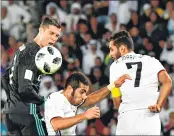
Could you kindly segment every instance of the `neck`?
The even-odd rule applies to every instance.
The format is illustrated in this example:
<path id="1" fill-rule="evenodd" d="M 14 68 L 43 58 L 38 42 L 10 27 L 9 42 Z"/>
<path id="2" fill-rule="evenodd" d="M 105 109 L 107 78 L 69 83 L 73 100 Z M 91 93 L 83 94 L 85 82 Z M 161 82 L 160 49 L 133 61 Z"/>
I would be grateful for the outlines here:
<path id="1" fill-rule="evenodd" d="M 41 43 L 41 42 L 38 35 L 34 38 L 34 40 L 42 49 L 43 45 Z"/>
<path id="2" fill-rule="evenodd" d="M 124 56 L 133 51 L 134 50 L 128 50 L 124 52 L 123 52 L 121 56 Z"/>

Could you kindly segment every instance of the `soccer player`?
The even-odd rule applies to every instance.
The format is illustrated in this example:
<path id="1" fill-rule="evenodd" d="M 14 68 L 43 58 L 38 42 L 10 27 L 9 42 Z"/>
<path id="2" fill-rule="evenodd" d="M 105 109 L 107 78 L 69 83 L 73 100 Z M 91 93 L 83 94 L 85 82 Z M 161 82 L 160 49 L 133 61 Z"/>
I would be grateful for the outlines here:
<path id="1" fill-rule="evenodd" d="M 80 106 L 90 106 L 95 104 L 99 101 L 105 98 L 115 86 L 119 87 L 124 83 L 126 79 L 130 79 L 129 75 L 124 75 L 119 78 L 114 82 L 103 88 L 87 96 L 86 95 L 89 90 L 89 86 L 88 79 L 82 73 L 76 72 L 75 72 L 67 78 L 65 85 L 65 89 L 61 91 L 53 93 L 48 97 L 45 103 L 45 109 L 44 116 L 47 128 L 48 134 L 49 135 L 75 135 L 76 124 L 77 124 L 86 119 L 100 118 L 100 111 L 98 107 L 93 107 L 89 109 L 85 112 L 81 114 L 76 115 L 77 108 Z"/>
<path id="2" fill-rule="evenodd" d="M 161 64 L 158 60 L 152 57 L 145 55 L 137 54 L 133 52 L 134 46 L 133 42 L 131 37 L 127 31 L 121 31 L 114 34 L 110 37 L 109 50 L 110 48 L 110 56 L 115 60 L 110 67 L 110 82 L 115 81 L 120 75 L 125 74 L 129 74 L 132 79 L 125 82 L 121 87 L 116 89 L 117 93 L 116 97 L 112 99 L 114 99 L 115 104 L 119 110 L 118 123 L 116 131 L 116 135 L 160 135 L 160 126 L 161 126 L 160 122 L 159 113 L 164 103 L 171 91 L 172 86 L 172 82 L 170 77 Z M 158 81 L 161 85 L 160 91 L 158 91 Z"/>
<path id="3" fill-rule="evenodd" d="M 35 136 L 38 135 L 47 135 L 45 123 L 41 120 L 40 111 L 40 107 L 44 102 L 44 97 L 38 95 L 41 73 L 37 68 L 35 64 L 35 56 L 39 49 L 45 46 L 49 45 L 53 45 L 58 39 L 59 35 L 61 31 L 61 26 L 59 20 L 50 17 L 46 17 L 40 25 L 38 34 L 33 41 L 22 45 L 16 53 L 15 52 L 14 58 L 10 66 L 6 71 L 6 74 L 2 78 L 2 84 L 5 89 L 8 98 L 6 103 L 4 113 L 5 111 L 5 122 L 9 135 L 16 135 L 14 136 L 25 135 Z"/>

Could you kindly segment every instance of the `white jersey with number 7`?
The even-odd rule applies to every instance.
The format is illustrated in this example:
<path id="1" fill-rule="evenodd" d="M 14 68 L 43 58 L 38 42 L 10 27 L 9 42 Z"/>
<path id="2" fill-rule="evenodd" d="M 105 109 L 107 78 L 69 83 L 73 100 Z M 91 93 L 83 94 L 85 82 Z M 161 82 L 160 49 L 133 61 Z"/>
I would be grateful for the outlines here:
<path id="1" fill-rule="evenodd" d="M 132 80 L 126 80 L 125 82 L 120 88 L 122 96 L 122 102 L 120 105 L 119 110 L 120 114 L 122 112 L 139 109 L 144 109 L 148 108 L 149 105 L 154 104 L 155 104 L 159 95 L 158 88 L 158 73 L 162 70 L 164 70 L 164 68 L 160 62 L 156 59 L 152 57 L 145 55 L 136 54 L 133 52 L 131 52 L 121 57 L 117 60 L 113 62 L 110 68 L 110 82 L 113 82 L 117 79 L 122 75 L 124 74 L 128 74 L 131 76 Z"/>

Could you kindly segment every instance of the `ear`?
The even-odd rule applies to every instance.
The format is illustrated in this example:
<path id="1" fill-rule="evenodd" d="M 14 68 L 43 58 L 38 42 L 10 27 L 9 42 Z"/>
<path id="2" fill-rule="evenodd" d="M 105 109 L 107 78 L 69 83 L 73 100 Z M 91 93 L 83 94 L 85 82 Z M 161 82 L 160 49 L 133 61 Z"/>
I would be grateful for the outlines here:
<path id="1" fill-rule="evenodd" d="M 119 48 L 119 52 L 122 54 L 124 52 L 125 52 L 126 47 L 124 47 L 126 46 L 122 44 Z"/>
<path id="2" fill-rule="evenodd" d="M 42 33 L 43 32 L 43 28 L 41 27 L 39 27 L 39 33 Z"/>
<path id="3" fill-rule="evenodd" d="M 69 84 L 67 88 L 67 89 L 70 95 L 72 94 L 73 90 L 73 89 Z"/>

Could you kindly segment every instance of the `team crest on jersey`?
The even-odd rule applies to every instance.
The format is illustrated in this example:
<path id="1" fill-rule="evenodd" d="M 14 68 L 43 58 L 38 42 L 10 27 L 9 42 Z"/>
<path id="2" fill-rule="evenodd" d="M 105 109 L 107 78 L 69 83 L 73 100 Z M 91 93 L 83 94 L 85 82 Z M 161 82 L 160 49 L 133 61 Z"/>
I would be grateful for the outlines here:
<path id="1" fill-rule="evenodd" d="M 37 79 L 40 83 L 42 78 L 43 76 L 43 75 L 39 75 Z"/>

